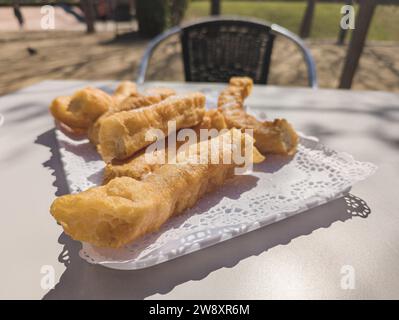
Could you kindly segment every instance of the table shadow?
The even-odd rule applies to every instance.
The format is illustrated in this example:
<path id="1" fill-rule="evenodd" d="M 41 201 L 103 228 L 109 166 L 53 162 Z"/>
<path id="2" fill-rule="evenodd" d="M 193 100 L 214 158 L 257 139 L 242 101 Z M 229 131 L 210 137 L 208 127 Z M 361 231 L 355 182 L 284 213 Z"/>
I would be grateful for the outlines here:
<path id="1" fill-rule="evenodd" d="M 355 216 L 367 217 L 371 212 L 364 201 L 357 197 L 348 195 L 303 213 L 218 244 L 155 266 L 144 269 L 129 271 L 122 271 L 109 269 L 96 265 L 92 265 L 80 258 L 79 253 L 81 246 L 80 242 L 73 240 L 63 232 L 59 238 L 59 243 L 64 245 L 63 249 L 58 258 L 59 262 L 65 265 L 65 270 L 56 286 L 45 295 L 42 299 L 143 299 L 155 294 L 165 294 L 171 291 L 174 287 L 191 280 L 200 280 L 206 277 L 212 272 L 222 268 L 232 268 L 242 260 L 252 256 L 257 256 L 278 245 L 286 245 L 295 238 L 310 234 L 315 230 L 322 228 L 327 228 L 336 221 L 345 221 Z M 54 184 L 57 188 L 56 196 L 67 193 L 68 189 L 64 173 L 60 161 L 58 148 L 53 128 L 39 136 L 35 142 L 50 148 L 52 156 L 42 165 L 53 170 L 55 178 Z M 362 215 L 358 212 L 363 208 Z"/>

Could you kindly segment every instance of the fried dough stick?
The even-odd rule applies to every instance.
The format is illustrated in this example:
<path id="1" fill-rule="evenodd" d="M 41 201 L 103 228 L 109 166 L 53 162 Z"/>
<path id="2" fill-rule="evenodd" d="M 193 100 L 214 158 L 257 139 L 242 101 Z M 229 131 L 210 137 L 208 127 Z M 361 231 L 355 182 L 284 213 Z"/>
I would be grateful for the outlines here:
<path id="1" fill-rule="evenodd" d="M 99 133 L 103 120 L 113 114 L 117 113 L 121 111 L 126 111 L 148 106 L 158 103 L 170 96 L 177 94 L 174 90 L 166 88 L 153 88 L 153 89 L 145 91 L 143 95 L 132 95 L 125 98 L 121 102 L 110 107 L 108 111 L 103 114 L 90 126 L 88 132 L 89 141 L 95 145 L 99 144 Z"/>
<path id="2" fill-rule="evenodd" d="M 110 163 L 106 165 L 104 172 L 103 184 L 107 183 L 115 177 L 119 177 L 126 176 L 140 180 L 144 178 L 148 174 L 152 172 L 167 162 L 168 156 L 168 149 L 166 146 L 165 149 L 154 151 L 154 157 L 161 160 L 154 162 L 148 162 L 145 153 L 145 149 L 135 154 L 131 158 L 122 161 L 118 160 L 114 160 Z M 192 128 L 196 134 L 199 142 L 200 134 L 200 129 L 215 129 L 219 131 L 227 128 L 223 115 L 216 109 L 206 111 L 201 123 Z M 184 142 L 176 141 L 176 146 L 177 150 Z"/>
<path id="3" fill-rule="evenodd" d="M 252 90 L 253 86 L 253 80 L 248 77 L 231 77 L 229 83 L 229 84 L 220 94 L 218 98 L 218 108 L 229 103 L 237 106 L 238 107 L 242 108 L 243 106 L 244 99 L 248 97 Z"/>
<path id="4" fill-rule="evenodd" d="M 114 102 L 111 96 L 99 89 L 88 87 L 77 91 L 71 96 L 62 96 L 54 99 L 49 109 L 54 118 L 72 129 L 87 129 L 101 114 L 105 113 Z"/>
<path id="5" fill-rule="evenodd" d="M 247 114 L 243 108 L 243 102 L 250 92 L 252 87 L 252 80 L 249 78 L 240 78 L 234 77 L 230 79 L 229 85 L 220 95 L 218 101 L 218 109 L 223 113 L 226 123 L 229 128 L 248 129 L 253 129 L 253 134 L 256 141 L 256 146 L 262 154 L 273 153 L 277 154 L 290 155 L 295 154 L 299 138 L 292 126 L 284 119 L 277 119 L 273 121 L 260 121 L 251 115 Z"/>
<path id="6" fill-rule="evenodd" d="M 173 96 L 151 106 L 132 110 L 119 112 L 109 116 L 103 120 L 99 132 L 99 140 L 98 149 L 104 161 L 108 163 L 114 159 L 124 160 L 156 140 L 155 136 L 151 139 L 145 137 L 149 129 L 160 129 L 164 134 L 168 134 L 168 121 L 174 121 L 176 126 L 176 130 L 183 128 L 194 126 L 201 122 L 205 112 L 205 96 L 201 93 L 193 93 L 189 94 Z"/>
<path id="7" fill-rule="evenodd" d="M 86 129 L 99 117 L 121 101 L 130 96 L 137 96 L 138 94 L 135 83 L 124 81 L 116 89 L 113 96 L 110 95 L 100 89 L 89 87 L 76 91 L 72 96 L 61 96 L 54 99 L 49 109 L 55 119 L 56 119 L 73 130 L 71 131 Z"/>
<path id="8" fill-rule="evenodd" d="M 233 152 L 245 144 L 245 136 L 252 145 L 253 141 L 251 137 L 233 129 L 220 136 L 191 146 L 193 153 L 176 164 L 167 164 L 161 167 L 141 181 L 128 177 L 115 178 L 106 185 L 92 188 L 78 194 L 62 196 L 55 200 L 50 209 L 51 213 L 62 226 L 65 232 L 74 239 L 90 243 L 96 246 L 118 248 L 146 234 L 157 230 L 171 217 L 178 214 L 191 207 L 206 193 L 222 185 L 234 172 L 234 168 L 241 165 L 232 161 L 228 164 L 222 163 L 224 154 L 229 154 L 233 160 Z M 212 147 L 220 151 L 218 164 L 210 160 Z M 225 137 L 230 138 L 231 143 L 220 143 Z M 195 154 L 197 163 L 190 162 Z"/>
<path id="9" fill-rule="evenodd" d="M 137 87 L 135 83 L 130 81 L 123 81 L 118 85 L 113 94 L 113 97 L 116 105 L 123 101 L 125 99 L 129 97 L 135 97 L 140 95 L 138 91 L 137 92 Z"/>
<path id="10" fill-rule="evenodd" d="M 155 88 L 147 89 L 143 94 L 137 95 L 133 95 L 129 96 L 124 99 L 118 104 L 113 105 L 104 115 L 110 115 L 122 111 L 126 111 L 146 106 L 157 103 L 177 93 L 173 89 L 158 87 L 160 88 Z"/>
<path id="11" fill-rule="evenodd" d="M 228 128 L 249 129 L 253 129 L 253 135 L 256 141 L 256 146 L 262 154 L 266 154 L 270 153 L 274 154 L 291 155 L 295 154 L 299 138 L 292 126 L 284 119 L 276 119 L 273 121 L 265 121 L 263 122 L 258 120 L 253 116 L 246 113 L 243 109 L 230 107 L 229 105 L 225 105 L 222 111 Z"/>

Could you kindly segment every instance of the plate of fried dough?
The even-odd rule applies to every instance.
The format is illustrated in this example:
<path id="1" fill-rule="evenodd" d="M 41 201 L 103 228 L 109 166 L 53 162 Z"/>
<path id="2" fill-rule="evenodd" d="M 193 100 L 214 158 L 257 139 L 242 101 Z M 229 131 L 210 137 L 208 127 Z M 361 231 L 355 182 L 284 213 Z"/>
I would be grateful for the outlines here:
<path id="1" fill-rule="evenodd" d="M 56 198 L 50 208 L 51 215 L 70 237 L 82 242 L 81 257 L 91 263 L 117 269 L 130 270 L 149 267 L 210 246 L 300 213 L 344 195 L 353 184 L 370 176 L 377 168 L 371 163 L 357 161 L 347 153 L 334 151 L 311 138 L 297 132 L 287 119 L 259 120 L 259 115 L 247 111 L 245 100 L 251 93 L 253 82 L 249 77 L 233 77 L 216 98 L 199 92 L 181 94 L 169 88 L 155 87 L 140 91 L 134 83 L 127 81 L 120 83 L 112 94 L 90 87 L 83 88 L 69 96 L 58 97 L 50 104 L 50 111 L 56 121 L 56 135 L 70 193 Z"/>

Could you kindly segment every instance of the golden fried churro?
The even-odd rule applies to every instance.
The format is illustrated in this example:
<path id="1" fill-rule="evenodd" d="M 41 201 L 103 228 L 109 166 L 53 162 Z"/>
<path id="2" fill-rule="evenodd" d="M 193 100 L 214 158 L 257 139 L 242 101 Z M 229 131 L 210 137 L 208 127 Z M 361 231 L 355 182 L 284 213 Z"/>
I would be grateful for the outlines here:
<path id="1" fill-rule="evenodd" d="M 220 94 L 218 100 L 218 108 L 228 103 L 233 103 L 240 107 L 242 107 L 245 98 L 251 93 L 253 86 L 253 82 L 251 78 L 247 77 L 232 77 L 229 82 L 229 84 Z"/>
<path id="2" fill-rule="evenodd" d="M 100 128 L 104 119 L 115 113 L 122 111 L 126 111 L 148 106 L 158 103 L 163 100 L 170 96 L 175 94 L 175 91 L 171 89 L 161 88 L 155 88 L 150 91 L 146 91 L 144 95 L 129 96 L 117 104 L 115 104 L 106 112 L 102 115 L 90 126 L 88 132 L 89 141 L 95 145 L 99 144 L 99 134 Z"/>
<path id="3" fill-rule="evenodd" d="M 114 113 L 122 111 L 126 111 L 143 107 L 151 105 L 159 102 L 171 96 L 176 94 L 175 90 L 163 88 L 154 88 L 151 90 L 146 90 L 144 94 L 140 96 L 132 96 L 125 99 L 118 105 L 113 106 L 107 113 L 107 116 Z"/>
<path id="4" fill-rule="evenodd" d="M 223 155 L 234 152 L 245 144 L 244 140 L 253 138 L 234 129 L 222 135 L 207 141 L 192 145 L 198 151 L 194 153 L 205 161 L 200 161 L 194 164 L 190 162 L 192 154 L 176 164 L 167 164 L 161 167 L 141 181 L 128 177 L 115 178 L 106 185 L 92 188 L 78 194 L 62 196 L 55 200 L 50 209 L 51 213 L 64 229 L 73 239 L 87 242 L 100 247 L 108 247 L 117 248 L 129 243 L 143 235 L 157 230 L 171 217 L 178 214 L 191 207 L 206 193 L 220 186 L 234 173 L 234 168 L 242 165 L 232 161 L 227 164 L 223 163 Z M 209 159 L 210 151 L 216 144 L 219 151 L 219 162 L 215 163 Z M 231 139 L 231 143 L 219 143 L 221 138 L 239 136 L 239 139 Z M 206 148 L 207 152 L 200 151 Z"/>
<path id="5" fill-rule="evenodd" d="M 263 154 L 271 153 L 291 155 L 295 153 L 299 138 L 292 126 L 284 119 L 276 119 L 273 121 L 264 121 L 264 122 L 257 120 L 254 116 L 247 114 L 242 108 L 230 107 L 227 103 L 221 110 L 224 116 L 228 128 L 249 129 L 253 129 L 253 135 L 256 141 L 255 145 L 259 150 Z"/>
<path id="6" fill-rule="evenodd" d="M 109 109 L 114 103 L 113 99 L 105 92 L 99 89 L 88 87 L 74 93 L 71 97 L 64 96 L 54 99 L 50 107 L 50 111 L 54 117 L 61 122 L 72 128 L 87 129 L 91 123 L 95 121 L 98 117 Z"/>
<path id="7" fill-rule="evenodd" d="M 201 123 L 198 125 L 198 129 L 215 129 L 219 131 L 223 129 L 227 129 L 227 125 L 224 118 L 222 113 L 219 110 L 213 109 L 206 111 L 203 119 Z"/>
<path id="8" fill-rule="evenodd" d="M 119 177 L 126 176 L 140 180 L 144 178 L 148 174 L 168 162 L 168 148 L 166 147 L 163 149 L 154 151 L 154 157 L 157 159 L 162 159 L 162 161 L 155 162 L 150 162 L 146 160 L 145 149 L 135 154 L 131 158 L 124 160 L 114 160 L 105 166 L 103 181 L 103 185 L 107 183 L 115 177 Z M 217 110 L 207 110 L 201 123 L 192 128 L 195 132 L 199 143 L 201 137 L 200 133 L 200 129 L 215 129 L 219 131 L 227 128 L 227 127 L 222 114 Z M 176 141 L 176 148 L 178 148 L 186 142 Z"/>
<path id="9" fill-rule="evenodd" d="M 251 90 L 252 86 L 247 78 L 240 78 L 236 77 L 231 79 L 228 87 L 220 94 L 218 102 L 218 109 L 222 112 L 228 128 L 249 129 L 253 129 L 253 134 L 256 141 L 255 145 L 262 154 L 272 153 L 290 155 L 295 154 L 299 138 L 292 126 L 284 119 L 277 119 L 273 121 L 260 121 L 251 115 L 247 114 L 243 108 L 243 102 Z"/>
<path id="10" fill-rule="evenodd" d="M 50 107 L 50 111 L 55 118 L 66 126 L 70 127 L 72 131 L 89 128 L 100 116 L 117 105 L 128 97 L 133 96 L 139 96 L 135 83 L 128 81 L 124 81 L 119 84 L 112 96 L 99 89 L 88 87 L 77 91 L 71 96 L 62 96 L 54 99 Z"/>
<path id="11" fill-rule="evenodd" d="M 113 94 L 113 99 L 114 97 L 115 104 L 118 104 L 128 97 L 135 97 L 140 95 L 137 90 L 137 87 L 135 83 L 130 81 L 123 81 L 118 85 Z"/>
<path id="12" fill-rule="evenodd" d="M 149 88 L 144 91 L 144 95 L 149 96 L 151 96 L 160 95 L 162 99 L 163 100 L 171 96 L 176 94 L 176 91 L 172 89 L 168 88 L 160 87 L 155 87 L 153 88 Z"/>
<path id="13" fill-rule="evenodd" d="M 158 103 L 148 107 L 135 109 L 130 111 L 124 111 L 111 115 L 103 120 L 99 132 L 99 140 L 98 149 L 104 160 L 107 163 L 114 159 L 122 160 L 127 158 L 156 140 L 155 136 L 151 138 L 146 137 L 149 129 L 160 129 L 164 134 L 168 134 L 168 121 L 175 121 L 176 130 L 187 127 L 191 127 L 201 122 L 205 112 L 205 96 L 201 93 L 193 93 L 184 95 L 170 97 Z"/>

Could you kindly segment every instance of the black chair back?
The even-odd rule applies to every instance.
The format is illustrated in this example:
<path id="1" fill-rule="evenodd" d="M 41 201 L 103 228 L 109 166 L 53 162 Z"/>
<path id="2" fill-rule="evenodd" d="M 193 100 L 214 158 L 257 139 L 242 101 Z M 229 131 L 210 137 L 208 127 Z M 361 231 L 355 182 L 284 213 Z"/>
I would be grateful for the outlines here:
<path id="1" fill-rule="evenodd" d="M 181 37 L 184 68 L 186 81 L 203 82 L 228 82 L 231 76 L 248 76 L 252 78 L 255 83 L 266 84 L 268 77 L 271 55 L 275 36 L 272 32 L 269 26 L 250 21 L 230 20 L 214 21 L 207 21 L 187 26 L 181 29 Z"/>

